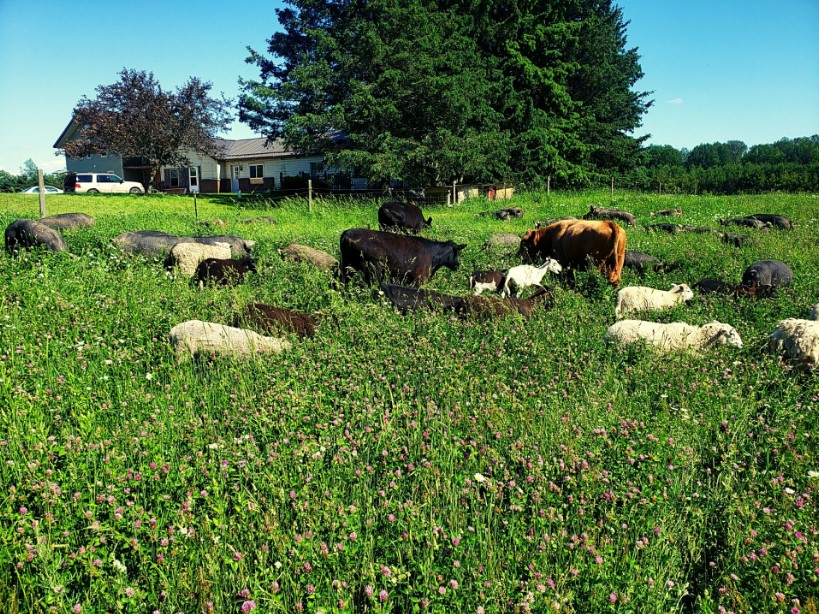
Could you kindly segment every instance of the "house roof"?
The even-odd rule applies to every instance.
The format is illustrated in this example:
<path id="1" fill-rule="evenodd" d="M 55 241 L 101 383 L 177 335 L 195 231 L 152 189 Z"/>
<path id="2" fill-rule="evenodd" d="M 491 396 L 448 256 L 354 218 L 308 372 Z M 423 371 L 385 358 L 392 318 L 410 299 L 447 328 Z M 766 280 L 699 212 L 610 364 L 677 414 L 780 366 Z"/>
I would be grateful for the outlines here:
<path id="1" fill-rule="evenodd" d="M 215 157 L 222 160 L 233 160 L 264 157 L 283 157 L 296 155 L 294 152 L 286 150 L 281 140 L 269 140 L 263 137 L 257 138 L 232 140 L 228 139 L 216 139 L 216 146 L 221 150 L 221 154 L 217 154 Z"/>

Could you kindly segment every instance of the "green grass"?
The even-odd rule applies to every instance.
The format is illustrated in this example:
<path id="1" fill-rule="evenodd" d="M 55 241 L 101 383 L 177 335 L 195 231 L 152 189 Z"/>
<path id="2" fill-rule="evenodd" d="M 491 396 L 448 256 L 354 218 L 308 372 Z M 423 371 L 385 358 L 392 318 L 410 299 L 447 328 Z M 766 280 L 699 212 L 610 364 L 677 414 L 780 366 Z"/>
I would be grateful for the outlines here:
<path id="1" fill-rule="evenodd" d="M 466 294 L 469 271 L 518 264 L 516 252 L 481 248 L 494 232 L 522 233 L 540 219 L 585 213 L 590 203 L 630 210 L 641 224 L 627 230 L 628 246 L 680 266 L 670 274 L 624 275 L 623 284 L 663 287 L 711 276 L 737 282 L 748 264 L 771 257 L 791 264 L 797 281 L 773 300 L 702 297 L 655 316 L 658 321 L 727 322 L 738 328 L 746 347 L 662 357 L 646 349 L 605 347 L 601 336 L 614 320 L 614 293 L 596 273 L 581 273 L 575 290 L 555 284 L 555 306 L 527 321 L 514 317 L 478 324 L 427 311 L 400 316 L 355 279 L 345 290 L 324 272 L 281 260 L 275 250 L 295 241 L 338 255 L 338 238 L 345 228 L 376 225 L 376 202 L 317 200 L 311 213 L 302 199 L 282 203 L 199 197 L 197 219 L 190 197 L 48 196 L 48 214 L 81 211 L 98 218 L 94 228 L 65 233 L 71 255 L 36 251 L 0 260 L 0 600 L 6 612 L 397 612 L 704 612 L 817 611 L 819 605 L 819 532 L 817 443 L 819 390 L 815 377 L 761 351 L 779 319 L 804 316 L 819 299 L 818 199 L 814 196 L 693 197 L 591 194 L 522 194 L 508 204 L 524 208 L 525 218 L 504 223 L 478 214 L 506 204 L 477 199 L 455 207 L 424 208 L 434 221 L 426 236 L 467 243 L 459 271 L 440 270 L 427 286 L 447 293 Z M 166 339 L 170 327 L 189 318 L 223 322 L 251 300 L 323 314 L 318 334 L 282 354 L 242 362 L 218 358 L 178 364 Z M 125 256 L 110 244 L 112 236 L 141 228 L 181 234 L 234 234 L 257 240 L 258 273 L 236 288 L 199 290 L 165 273 L 159 260 Z M 647 233 L 641 225 L 663 221 L 648 214 L 674 206 L 684 209 L 683 223 L 717 227 L 721 217 L 764 212 L 788 214 L 796 224 L 794 232 L 737 231 L 755 239 L 739 250 L 706 235 Z M 37 199 L 0 193 L 0 225 L 38 214 Z M 270 215 L 278 224 L 242 224 L 241 219 Z M 209 229 L 196 222 L 216 218 L 227 224 Z"/>

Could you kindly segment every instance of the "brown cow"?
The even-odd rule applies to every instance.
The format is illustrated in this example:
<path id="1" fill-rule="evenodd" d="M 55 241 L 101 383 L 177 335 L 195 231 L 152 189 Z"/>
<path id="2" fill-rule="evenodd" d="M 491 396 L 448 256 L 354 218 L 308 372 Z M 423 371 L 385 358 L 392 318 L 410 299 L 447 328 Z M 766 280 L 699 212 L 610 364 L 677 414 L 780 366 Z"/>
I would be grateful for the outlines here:
<path id="1" fill-rule="evenodd" d="M 571 276 L 574 269 L 584 270 L 588 268 L 590 258 L 594 267 L 603 273 L 611 284 L 619 285 L 625 256 L 626 232 L 613 221 L 573 220 L 565 220 L 540 229 L 527 231 L 522 238 L 520 249 L 522 255 L 531 261 L 536 258 L 555 258 Z"/>

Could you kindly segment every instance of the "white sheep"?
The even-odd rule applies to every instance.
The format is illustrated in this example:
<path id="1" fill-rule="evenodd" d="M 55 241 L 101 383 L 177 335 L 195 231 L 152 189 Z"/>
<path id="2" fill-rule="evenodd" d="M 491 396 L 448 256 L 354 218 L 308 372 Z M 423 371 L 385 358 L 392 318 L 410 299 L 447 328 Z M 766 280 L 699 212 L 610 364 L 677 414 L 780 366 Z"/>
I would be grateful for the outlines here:
<path id="1" fill-rule="evenodd" d="M 501 294 L 504 298 L 511 293 L 510 287 L 517 287 L 517 292 L 516 297 L 520 297 L 524 288 L 531 286 L 539 286 L 544 276 L 548 273 L 558 274 L 562 272 L 562 267 L 558 261 L 548 257 L 540 266 L 524 265 L 519 265 L 511 268 L 507 271 Z"/>
<path id="2" fill-rule="evenodd" d="M 742 348 L 742 342 L 739 334 L 732 326 L 715 321 L 709 323 L 702 326 L 694 326 L 683 322 L 661 323 L 637 320 L 621 320 L 609 327 L 604 337 L 605 342 L 613 342 L 623 345 L 642 342 L 652 346 L 661 351 L 690 350 L 701 350 L 724 344 L 738 348 Z"/>
<path id="3" fill-rule="evenodd" d="M 176 268 L 179 274 L 188 277 L 193 276 L 200 262 L 208 258 L 228 259 L 231 258 L 231 248 L 228 243 L 218 242 L 211 245 L 192 242 L 181 241 L 175 244 L 171 249 L 166 261 L 167 268 Z"/>
<path id="4" fill-rule="evenodd" d="M 615 314 L 618 318 L 630 312 L 663 310 L 692 299 L 695 295 L 687 284 L 674 284 L 669 291 L 665 291 L 643 286 L 632 286 L 621 289 L 618 293 Z"/>
<path id="5" fill-rule="evenodd" d="M 288 340 L 263 336 L 253 331 L 197 320 L 190 320 L 174 326 L 169 333 L 169 340 L 174 347 L 179 361 L 184 360 L 199 354 L 209 354 L 213 353 L 240 358 L 247 357 L 257 353 L 278 353 L 293 346 Z"/>
<path id="6" fill-rule="evenodd" d="M 819 322 L 816 318 L 819 305 L 815 306 L 811 314 L 812 319 L 808 320 L 803 319 L 791 318 L 780 321 L 777 327 L 769 337 L 768 352 L 783 356 L 797 363 L 819 365 Z"/>

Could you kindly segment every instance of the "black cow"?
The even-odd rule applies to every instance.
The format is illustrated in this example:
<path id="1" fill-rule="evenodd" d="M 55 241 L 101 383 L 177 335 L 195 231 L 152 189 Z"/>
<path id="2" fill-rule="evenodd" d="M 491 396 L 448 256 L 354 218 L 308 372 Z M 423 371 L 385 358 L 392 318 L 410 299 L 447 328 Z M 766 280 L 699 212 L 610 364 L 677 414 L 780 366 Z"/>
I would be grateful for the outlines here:
<path id="1" fill-rule="evenodd" d="M 340 267 L 341 281 L 346 284 L 348 277 L 348 267 L 362 272 L 366 283 L 370 285 L 373 281 L 380 283 L 387 277 L 409 285 L 417 286 L 430 278 L 442 265 L 455 271 L 459 266 L 458 255 L 467 246 L 449 241 L 443 242 L 422 238 L 358 228 L 345 230 L 340 239 L 341 262 Z"/>
<path id="2" fill-rule="evenodd" d="M 755 214 L 748 216 L 748 218 L 755 219 L 774 227 L 781 229 L 789 230 L 793 228 L 792 222 L 787 216 L 772 214 Z"/>
<path id="3" fill-rule="evenodd" d="M 791 268 L 786 264 L 780 261 L 774 260 L 765 260 L 756 262 L 749 266 L 743 274 L 742 278 L 741 287 L 746 290 L 758 290 L 764 288 L 768 288 L 772 291 L 778 288 L 792 284 L 794 276 Z"/>
<path id="4" fill-rule="evenodd" d="M 201 287 L 209 283 L 226 286 L 242 282 L 246 273 L 249 272 L 257 273 L 256 260 L 251 257 L 247 256 L 240 259 L 228 259 L 206 258 L 200 262 L 192 278 L 192 283 L 197 283 Z"/>
<path id="5" fill-rule="evenodd" d="M 411 232 L 417 233 L 426 228 L 431 226 L 432 218 L 424 219 L 422 211 L 417 205 L 398 201 L 391 201 L 382 204 L 378 211 L 378 219 L 380 227 L 384 230 L 394 228 Z"/>

